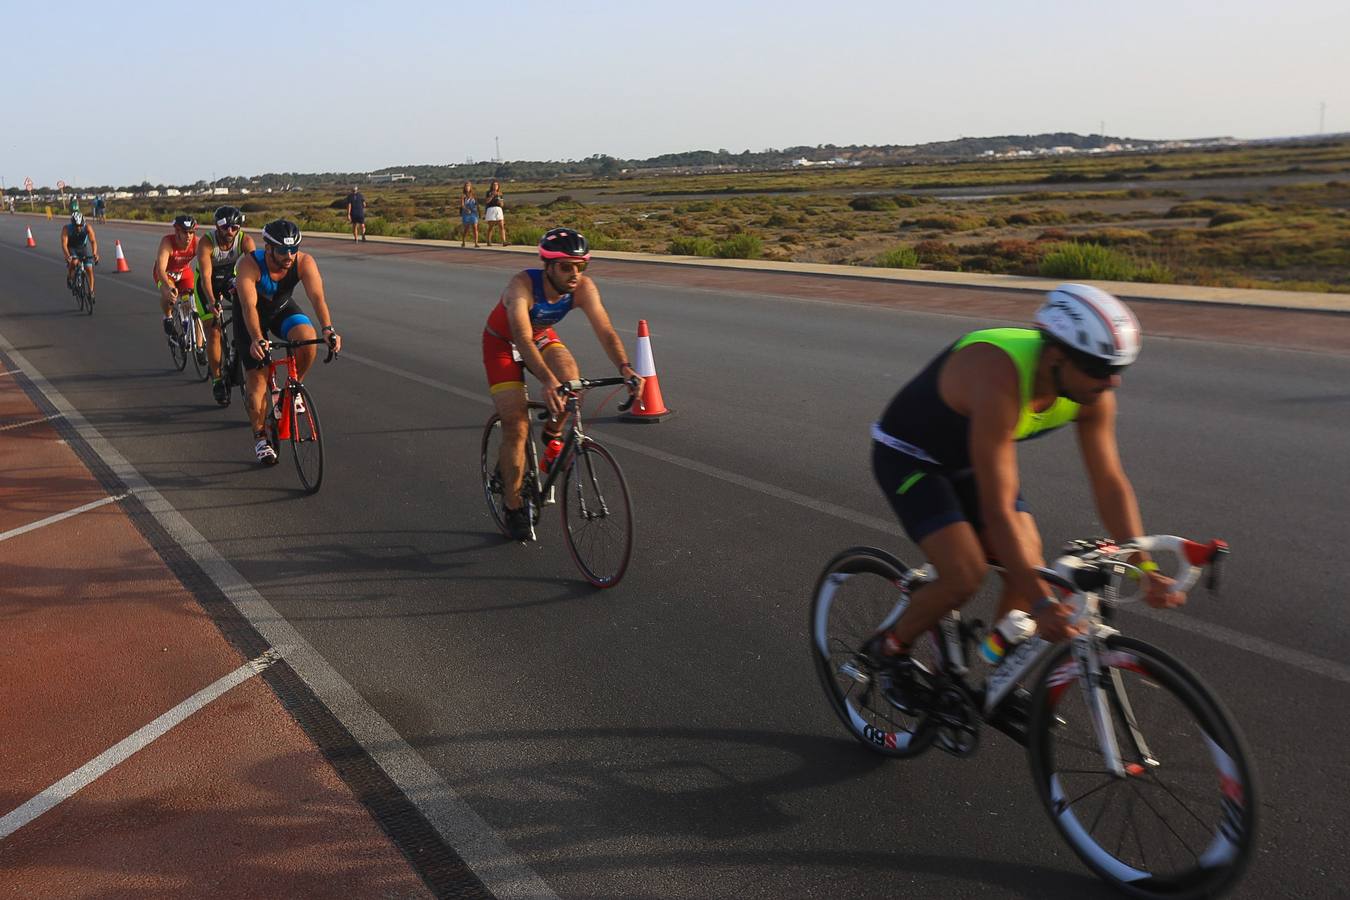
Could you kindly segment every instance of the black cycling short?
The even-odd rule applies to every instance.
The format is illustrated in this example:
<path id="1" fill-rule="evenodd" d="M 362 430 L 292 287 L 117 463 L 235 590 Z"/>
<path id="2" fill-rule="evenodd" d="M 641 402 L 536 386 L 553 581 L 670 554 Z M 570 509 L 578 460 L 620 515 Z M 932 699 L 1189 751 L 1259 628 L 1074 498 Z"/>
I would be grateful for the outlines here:
<path id="1" fill-rule="evenodd" d="M 267 318 L 261 320 L 264 334 L 269 333 L 281 340 L 288 340 L 288 331 L 300 324 L 314 324 L 301 310 L 295 300 L 291 299 Z M 267 362 L 255 359 L 249 349 L 253 340 L 247 330 L 242 313 L 237 309 L 231 323 L 236 344 L 241 350 L 239 355 L 246 370 L 252 370 L 264 367 Z"/>
<path id="2" fill-rule="evenodd" d="M 873 442 L 873 469 L 877 480 L 910 539 L 917 544 L 929 535 L 955 522 L 967 521 L 979 532 L 983 527 L 975 477 L 972 469 L 953 471 L 921 460 L 880 443 Z M 1020 512 L 1029 512 L 1029 507 L 1019 492 L 1015 507 Z"/>

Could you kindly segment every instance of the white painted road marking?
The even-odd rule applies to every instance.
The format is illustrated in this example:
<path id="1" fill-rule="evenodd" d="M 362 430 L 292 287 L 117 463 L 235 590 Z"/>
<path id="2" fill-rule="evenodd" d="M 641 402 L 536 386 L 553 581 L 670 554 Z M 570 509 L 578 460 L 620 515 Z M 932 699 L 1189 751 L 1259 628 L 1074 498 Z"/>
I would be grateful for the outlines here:
<path id="1" fill-rule="evenodd" d="M 0 542 L 4 541 L 61 521 L 107 504 L 117 502 L 128 497 L 127 492 L 114 496 L 109 496 L 23 526 L 0 533 Z"/>
<path id="2" fill-rule="evenodd" d="M 16 423 L 0 426 L 0 431 L 7 431 L 47 422 L 61 417 L 61 413 L 56 413 L 42 418 L 34 419 Z"/>
<path id="3" fill-rule="evenodd" d="M 252 660 L 188 698 L 75 771 L 61 779 L 0 819 L 0 841 L 72 796 L 165 734 L 193 714 L 241 683 L 260 673 L 279 658 L 279 654 L 270 651 Z"/>

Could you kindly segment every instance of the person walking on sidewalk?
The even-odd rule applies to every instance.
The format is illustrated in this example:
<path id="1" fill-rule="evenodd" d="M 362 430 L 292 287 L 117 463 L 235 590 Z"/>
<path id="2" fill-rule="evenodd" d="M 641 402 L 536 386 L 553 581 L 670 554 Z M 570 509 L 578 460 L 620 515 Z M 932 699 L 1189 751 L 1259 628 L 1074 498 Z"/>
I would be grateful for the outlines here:
<path id="1" fill-rule="evenodd" d="M 460 202 L 460 213 L 462 229 L 461 236 L 461 247 L 465 246 L 470 227 L 472 228 L 475 248 L 479 247 L 478 212 L 478 203 L 473 186 L 470 181 L 465 181 L 462 190 Z"/>
<path id="2" fill-rule="evenodd" d="M 505 228 L 503 207 L 504 197 L 501 191 L 499 181 L 493 180 L 487 193 L 485 200 L 486 244 L 491 247 L 493 227 L 495 223 L 500 229 L 501 246 L 507 246 L 507 240 Z"/>
<path id="3" fill-rule="evenodd" d="M 352 228 L 353 240 L 366 241 L 365 199 L 356 185 L 353 185 L 350 193 L 346 199 L 347 216 Z"/>

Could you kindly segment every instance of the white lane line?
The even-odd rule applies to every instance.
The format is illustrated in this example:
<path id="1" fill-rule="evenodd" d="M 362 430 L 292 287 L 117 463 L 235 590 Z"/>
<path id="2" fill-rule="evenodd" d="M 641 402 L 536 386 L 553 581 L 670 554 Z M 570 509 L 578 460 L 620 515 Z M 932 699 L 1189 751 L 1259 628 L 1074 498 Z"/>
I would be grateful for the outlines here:
<path id="1" fill-rule="evenodd" d="M 47 422 L 61 417 L 62 413 L 56 413 L 42 418 L 34 419 L 16 423 L 0 426 L 0 431 L 7 431 Z"/>
<path id="2" fill-rule="evenodd" d="M 64 520 L 107 504 L 117 502 L 128 497 L 127 492 L 113 496 L 108 496 L 61 513 L 56 514 L 23 526 L 0 533 L 0 542 L 4 541 Z"/>
<path id="3" fill-rule="evenodd" d="M 713 466 L 618 437 L 606 429 L 603 439 L 605 443 L 821 513 L 899 538 L 904 538 L 904 533 L 894 520 L 878 518 Z M 1175 610 L 1161 613 L 1137 604 L 1120 607 L 1122 612 L 1144 616 L 1154 621 L 1230 646 L 1235 646 L 1265 658 L 1345 683 L 1350 683 L 1350 666 L 1215 624 L 1199 621 Z M 344 353 L 345 358 L 485 406 L 492 406 L 491 399 L 482 392 L 470 391 L 364 357 Z"/>
<path id="4" fill-rule="evenodd" d="M 425 817 L 495 897 L 505 900 L 559 900 L 549 887 L 457 793 L 255 588 L 86 420 L 0 332 L 0 349 L 65 417 L 93 451 L 143 504 L 170 536 L 189 555 L 272 648 L 285 647 L 287 663 Z"/>
<path id="5" fill-rule="evenodd" d="M 0 372 L 0 376 L 16 374 L 22 370 L 16 369 L 10 369 L 1 371 Z"/>
<path id="6" fill-rule="evenodd" d="M 177 725 L 231 689 L 263 671 L 280 657 L 275 651 L 268 651 L 188 698 L 73 772 L 53 784 L 17 808 L 0 818 L 0 841 L 7 837 L 72 796 L 165 734 Z"/>

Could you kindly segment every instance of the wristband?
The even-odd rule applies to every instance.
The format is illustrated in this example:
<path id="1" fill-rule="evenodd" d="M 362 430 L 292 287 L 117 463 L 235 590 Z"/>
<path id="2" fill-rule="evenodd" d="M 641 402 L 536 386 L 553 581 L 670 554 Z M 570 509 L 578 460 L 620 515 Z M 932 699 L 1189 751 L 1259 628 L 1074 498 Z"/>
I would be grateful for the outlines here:
<path id="1" fill-rule="evenodd" d="M 632 368 L 628 361 L 623 361 L 618 364 L 617 370 L 621 373 L 623 368 L 628 367 Z"/>
<path id="2" fill-rule="evenodd" d="M 1147 573 L 1153 573 L 1159 571 L 1159 566 L 1154 560 L 1146 560 L 1138 564 L 1137 568 Z"/>
<path id="3" fill-rule="evenodd" d="M 326 334 L 327 333 L 331 333 L 335 331 L 334 326 L 330 325 L 322 326 L 322 332 Z"/>
<path id="4" fill-rule="evenodd" d="M 1033 615 L 1038 615 L 1048 608 L 1059 605 L 1059 601 L 1050 596 L 1043 596 L 1032 603 L 1032 611 Z"/>

